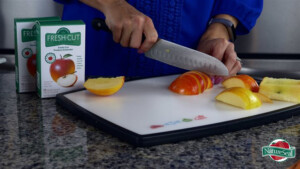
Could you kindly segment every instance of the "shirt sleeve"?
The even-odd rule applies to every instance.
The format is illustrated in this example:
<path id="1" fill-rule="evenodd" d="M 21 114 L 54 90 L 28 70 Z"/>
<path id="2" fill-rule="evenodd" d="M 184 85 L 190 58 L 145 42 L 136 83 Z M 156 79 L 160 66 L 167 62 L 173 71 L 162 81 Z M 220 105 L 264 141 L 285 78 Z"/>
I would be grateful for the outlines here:
<path id="1" fill-rule="evenodd" d="M 245 34 L 249 33 L 251 29 L 255 26 L 257 18 L 258 18 L 262 11 L 263 7 L 263 0 L 215 0 L 215 2 L 212 13 L 212 17 L 219 14 L 228 14 L 238 19 L 239 23 L 235 32 L 239 35 Z"/>

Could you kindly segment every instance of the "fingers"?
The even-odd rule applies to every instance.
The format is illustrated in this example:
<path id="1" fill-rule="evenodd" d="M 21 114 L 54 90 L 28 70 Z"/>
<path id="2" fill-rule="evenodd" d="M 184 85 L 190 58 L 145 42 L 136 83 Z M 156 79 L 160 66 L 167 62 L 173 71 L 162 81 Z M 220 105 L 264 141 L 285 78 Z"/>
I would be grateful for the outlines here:
<path id="1" fill-rule="evenodd" d="M 241 64 L 237 59 L 237 55 L 234 48 L 234 44 L 230 42 L 225 39 L 215 39 L 213 43 L 209 43 L 212 45 L 211 48 L 211 55 L 215 57 L 224 63 L 228 70 L 230 75 L 234 75 L 239 71 L 241 70 Z"/>
<path id="2" fill-rule="evenodd" d="M 227 40 L 223 39 L 216 39 L 212 41 L 211 46 L 212 44 L 211 48 L 211 52 L 210 52 L 212 56 L 216 57 L 218 60 L 222 61 L 224 56 L 224 54 L 229 44 L 229 42 Z"/>
<path id="3" fill-rule="evenodd" d="M 139 49 L 139 53 L 142 53 L 148 51 L 158 39 L 158 35 L 153 23 L 151 19 L 144 15 L 140 15 L 142 16 L 135 16 L 133 19 L 122 22 L 124 23 L 112 25 L 110 29 L 112 30 L 113 34 L 113 38 L 116 43 L 120 43 L 123 47 L 129 47 Z M 142 38 L 143 34 L 144 34 L 146 38 L 145 38 L 144 42 L 142 42 Z"/>
<path id="4" fill-rule="evenodd" d="M 136 19 L 133 32 L 132 32 L 129 46 L 133 48 L 137 48 L 136 49 L 140 47 L 141 45 L 142 38 L 143 32 L 143 27 L 145 20 L 144 18 L 138 17 L 140 18 L 136 18 Z"/>
<path id="5" fill-rule="evenodd" d="M 119 43 L 121 38 L 122 32 L 122 24 L 120 23 L 115 23 L 117 24 L 111 23 L 110 22 L 107 18 L 105 21 L 109 28 L 112 32 L 113 36 L 113 40 L 117 43 Z"/>
<path id="6" fill-rule="evenodd" d="M 151 19 L 149 18 L 147 18 L 144 28 L 144 31 L 143 32 L 146 38 L 143 43 L 140 47 L 139 49 L 139 53 L 145 52 L 149 50 L 154 44 L 157 40 L 158 38 L 158 34 Z"/>
<path id="7" fill-rule="evenodd" d="M 229 75 L 232 75 L 230 76 L 235 75 L 236 75 L 238 71 L 239 72 L 241 70 L 242 66 L 240 62 L 241 61 L 236 61 L 231 70 L 229 71 Z"/>
<path id="8" fill-rule="evenodd" d="M 124 47 L 129 47 L 139 49 L 140 52 L 145 52 L 150 49 L 157 40 L 158 36 L 151 18 L 150 18 L 139 11 L 125 1 L 114 1 L 114 3 L 110 3 L 101 10 L 105 15 L 106 19 L 106 23 L 113 34 L 113 39 L 116 43 L 120 43 Z M 143 33 L 146 38 L 144 42 L 142 41 Z"/>
<path id="9" fill-rule="evenodd" d="M 123 26 L 121 36 L 120 44 L 124 47 L 128 47 L 130 43 L 130 41 L 131 35 L 133 31 L 133 27 L 130 26 L 130 22 L 127 21 Z"/>
<path id="10" fill-rule="evenodd" d="M 235 75 L 239 70 L 240 72 L 241 67 L 241 63 L 237 60 L 237 55 L 234 49 L 234 44 L 229 42 L 227 47 L 225 51 L 223 61 L 226 67 L 228 68 L 230 76 L 231 75 Z"/>

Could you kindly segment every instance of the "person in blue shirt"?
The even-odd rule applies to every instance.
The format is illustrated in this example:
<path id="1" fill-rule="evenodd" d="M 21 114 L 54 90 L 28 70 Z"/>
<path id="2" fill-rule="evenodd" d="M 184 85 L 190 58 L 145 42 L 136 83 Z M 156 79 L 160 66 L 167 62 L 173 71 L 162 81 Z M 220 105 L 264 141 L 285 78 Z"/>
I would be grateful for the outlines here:
<path id="1" fill-rule="evenodd" d="M 83 20 L 86 24 L 86 77 L 110 77 L 114 76 L 141 77 L 146 77 L 157 76 L 181 73 L 186 71 L 145 57 L 143 53 L 149 50 L 159 38 L 165 39 L 181 45 L 201 51 L 219 59 L 225 64 L 231 75 L 236 74 L 241 68 L 241 64 L 237 59 L 237 55 L 234 48 L 234 44 L 230 42 L 230 38 L 227 27 L 223 24 L 217 22 L 208 24 L 212 18 L 218 18 L 225 19 L 233 24 L 236 29 L 237 35 L 247 34 L 253 28 L 262 10 L 264 0 L 163 0 L 59 0 L 54 0 L 64 4 L 63 20 Z M 103 18 L 112 32 L 112 34 L 102 31 L 98 31 L 93 28 L 91 23 L 96 18 Z M 143 33 L 146 39 L 142 41 Z"/>

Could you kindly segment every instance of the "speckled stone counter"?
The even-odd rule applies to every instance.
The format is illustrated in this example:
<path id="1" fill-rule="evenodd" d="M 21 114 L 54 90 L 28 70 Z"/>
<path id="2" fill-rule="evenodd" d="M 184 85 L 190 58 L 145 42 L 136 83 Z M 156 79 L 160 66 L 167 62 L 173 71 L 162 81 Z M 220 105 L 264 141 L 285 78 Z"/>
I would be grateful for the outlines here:
<path id="1" fill-rule="evenodd" d="M 296 162 L 296 159 L 300 159 L 300 116 L 297 116 L 269 124 L 235 132 L 218 135 L 187 141 L 144 148 L 134 147 L 104 132 L 85 123 L 85 122 L 74 116 L 55 103 L 55 99 L 40 99 L 35 93 L 19 94 L 15 93 L 15 82 L 14 72 L 0 72 L 0 169 L 13 168 L 116 168 L 228 168 L 285 168 Z M 296 147 L 296 157 L 281 163 L 276 162 L 268 157 L 262 157 L 262 146 L 266 146 L 276 138 L 285 138 L 291 145 Z"/>

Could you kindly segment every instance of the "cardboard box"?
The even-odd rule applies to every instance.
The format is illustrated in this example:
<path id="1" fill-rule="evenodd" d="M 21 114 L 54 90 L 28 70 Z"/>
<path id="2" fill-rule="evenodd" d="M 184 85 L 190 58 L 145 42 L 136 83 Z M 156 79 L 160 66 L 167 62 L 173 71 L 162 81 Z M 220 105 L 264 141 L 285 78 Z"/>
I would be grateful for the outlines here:
<path id="1" fill-rule="evenodd" d="M 84 21 L 64 21 L 42 22 L 37 22 L 37 83 L 38 95 L 42 98 L 46 98 L 55 97 L 59 93 L 66 92 L 74 90 L 83 88 L 83 84 L 85 81 L 85 32 L 86 30 Z"/>
<path id="2" fill-rule="evenodd" d="M 15 44 L 15 62 L 16 84 L 16 91 L 19 93 L 28 92 L 32 92 L 36 91 L 36 79 L 35 81 L 36 73 L 36 27 L 35 25 L 36 21 L 59 21 L 61 17 L 45 17 L 43 18 L 17 18 L 14 20 Z"/>

